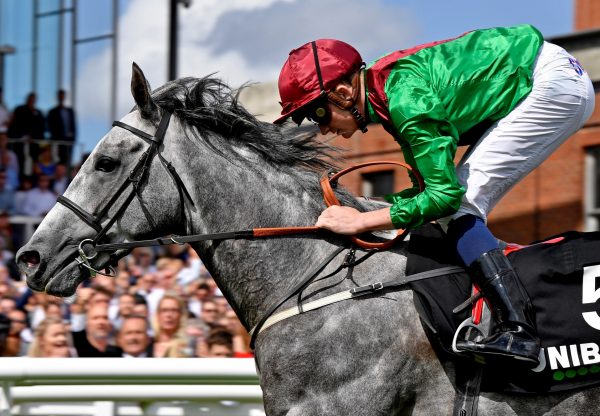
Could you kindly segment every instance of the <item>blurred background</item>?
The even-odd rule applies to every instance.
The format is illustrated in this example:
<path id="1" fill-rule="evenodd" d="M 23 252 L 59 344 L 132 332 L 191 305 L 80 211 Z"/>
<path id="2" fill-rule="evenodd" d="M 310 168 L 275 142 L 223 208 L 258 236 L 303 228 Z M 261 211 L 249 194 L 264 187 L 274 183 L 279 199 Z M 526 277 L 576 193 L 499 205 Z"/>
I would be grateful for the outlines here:
<path id="1" fill-rule="evenodd" d="M 154 88 L 172 79 L 187 76 L 200 77 L 214 73 L 234 88 L 250 83 L 240 97 L 246 107 L 264 121 L 272 121 L 279 113 L 277 82 L 279 71 L 291 49 L 316 38 L 339 38 L 357 47 L 366 63 L 392 51 L 435 40 L 454 37 L 472 29 L 531 23 L 548 39 L 571 52 L 589 73 L 597 92 L 600 87 L 600 1 L 594 0 L 404 0 L 226 0 L 0 0 L 0 272 L 0 312 L 12 321 L 5 356 L 78 357 L 252 357 L 246 333 L 194 251 L 180 246 L 166 249 L 136 249 L 121 262 L 117 279 L 99 277 L 81 287 L 80 296 L 71 304 L 28 290 L 14 264 L 14 253 L 25 242 L 65 188 L 88 153 L 108 131 L 113 120 L 122 118 L 134 105 L 129 89 L 132 62 L 139 64 Z M 492 231 L 503 240 L 524 244 L 567 230 L 593 231 L 600 229 L 600 110 L 596 110 L 587 125 L 505 197 L 489 218 Z M 399 147 L 381 128 L 372 128 L 365 136 L 359 132 L 347 141 L 331 135 L 322 139 L 347 149 L 347 164 L 384 159 L 403 160 Z M 374 167 L 348 176 L 344 184 L 357 194 L 376 196 L 399 191 L 409 185 L 403 170 Z"/>

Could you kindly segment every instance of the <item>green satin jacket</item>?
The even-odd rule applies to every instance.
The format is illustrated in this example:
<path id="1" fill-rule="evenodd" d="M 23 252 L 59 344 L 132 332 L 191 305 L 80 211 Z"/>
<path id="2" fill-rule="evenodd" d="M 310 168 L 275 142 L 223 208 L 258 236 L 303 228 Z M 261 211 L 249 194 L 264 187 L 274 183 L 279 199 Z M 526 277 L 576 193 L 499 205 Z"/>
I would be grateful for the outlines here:
<path id="1" fill-rule="evenodd" d="M 367 108 L 370 121 L 382 124 L 401 146 L 406 161 L 424 177 L 425 191 L 419 192 L 413 177 L 413 188 L 385 197 L 392 203 L 391 218 L 396 228 L 414 228 L 424 223 L 453 214 L 459 209 L 464 191 L 457 178 L 454 163 L 454 157 L 459 142 L 473 135 L 479 135 L 495 121 L 505 116 L 531 91 L 533 65 L 543 41 L 541 33 L 529 24 L 512 27 L 475 30 L 453 39 L 435 42 L 392 53 L 377 60 L 369 65 L 366 72 Z"/>

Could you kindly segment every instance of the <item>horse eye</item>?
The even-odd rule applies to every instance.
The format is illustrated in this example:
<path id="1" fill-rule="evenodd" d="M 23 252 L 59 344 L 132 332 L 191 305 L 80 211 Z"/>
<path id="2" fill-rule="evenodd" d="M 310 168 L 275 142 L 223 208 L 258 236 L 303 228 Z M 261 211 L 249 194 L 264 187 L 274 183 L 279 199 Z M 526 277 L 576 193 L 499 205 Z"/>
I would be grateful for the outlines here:
<path id="1" fill-rule="evenodd" d="M 95 164 L 95 170 L 105 172 L 113 172 L 118 165 L 118 162 L 110 158 L 106 157 L 101 157 Z"/>

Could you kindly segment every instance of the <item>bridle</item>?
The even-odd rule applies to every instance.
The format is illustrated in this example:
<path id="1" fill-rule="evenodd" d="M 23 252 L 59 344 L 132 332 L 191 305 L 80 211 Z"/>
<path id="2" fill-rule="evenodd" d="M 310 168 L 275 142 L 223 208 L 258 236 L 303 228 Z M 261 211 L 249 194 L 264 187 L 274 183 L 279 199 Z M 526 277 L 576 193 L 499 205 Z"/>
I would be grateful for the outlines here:
<path id="1" fill-rule="evenodd" d="M 104 273 L 94 268 L 90 263 L 101 252 L 111 252 L 110 256 L 116 261 L 115 253 L 122 250 L 159 245 L 180 244 L 211 240 L 248 239 L 322 233 L 322 229 L 314 226 L 302 227 L 259 228 L 239 231 L 166 237 L 144 240 L 116 243 L 98 244 L 118 219 L 123 215 L 133 198 L 137 196 L 148 221 L 154 226 L 154 222 L 145 208 L 140 194 L 142 186 L 148 178 L 149 169 L 155 157 L 159 159 L 176 184 L 179 193 L 181 212 L 186 231 L 188 222 L 185 212 L 185 199 L 195 206 L 189 193 L 180 177 L 171 163 L 165 160 L 160 151 L 172 113 L 164 111 L 154 136 L 122 122 L 115 120 L 111 126 L 125 129 L 149 143 L 149 147 L 140 157 L 126 179 L 103 207 L 96 214 L 91 214 L 66 197 L 59 196 L 57 201 L 75 213 L 80 219 L 97 232 L 95 237 L 82 240 L 78 246 L 78 256 L 75 260 L 80 266 L 89 270 L 91 278 L 98 274 L 114 277 L 116 273 L 109 258 L 108 272 Z M 251 344 L 253 348 L 256 338 L 262 327 L 272 325 L 269 320 L 273 313 L 286 301 L 309 285 L 339 253 L 348 248 L 347 243 L 337 247 L 313 272 L 306 276 L 280 300 L 276 302 L 266 311 L 252 330 Z M 352 268 L 378 251 L 388 249 L 397 242 L 403 240 L 409 230 L 398 230 L 398 234 L 394 239 L 379 243 L 364 241 L 351 235 L 352 248 L 343 263 L 333 274 L 344 268 Z M 405 163 L 393 161 L 368 162 L 352 166 L 339 172 L 329 172 L 320 179 L 326 206 L 340 205 L 333 189 L 340 177 L 359 168 L 383 164 L 397 165 L 412 171 L 411 167 Z M 353 296 L 361 296 L 387 287 L 382 283 L 356 288 L 349 292 Z M 131 190 L 110 219 L 108 213 L 122 195 L 131 185 Z M 354 260 L 355 246 L 367 250 L 367 254 L 357 261 Z M 419 182 L 422 191 L 425 183 L 417 171 L 413 171 Z M 401 283 L 392 282 L 387 285 L 406 285 L 404 279 Z M 107 224 L 101 224 L 108 217 Z M 283 319 L 277 315 L 276 320 Z"/>
<path id="2" fill-rule="evenodd" d="M 148 172 L 154 158 L 158 157 L 161 163 L 175 182 L 180 198 L 181 215 L 186 231 L 190 229 L 185 211 L 185 198 L 194 208 L 195 205 L 183 182 L 172 164 L 164 159 L 160 152 L 171 116 L 170 112 L 163 110 L 163 114 L 154 136 L 125 123 L 115 120 L 111 126 L 125 129 L 149 143 L 148 149 L 142 154 L 127 178 L 98 212 L 92 215 L 65 196 L 58 196 L 57 201 L 75 213 L 80 219 L 97 232 L 95 237 L 82 240 L 78 245 L 76 261 L 79 265 L 88 269 L 92 277 L 98 274 L 114 277 L 116 272 L 108 261 L 108 274 L 94 268 L 90 263 L 101 252 L 111 252 L 111 256 L 119 250 L 128 250 L 138 247 L 145 247 L 159 245 L 180 244 L 211 240 L 248 239 L 319 233 L 324 230 L 315 226 L 299 227 L 259 228 L 239 231 L 166 237 L 144 240 L 116 243 L 98 244 L 114 224 L 124 213 L 133 199 L 137 196 L 146 218 L 154 229 L 156 228 L 152 217 L 145 207 L 140 194 L 142 186 L 148 178 Z M 410 171 L 411 167 L 405 163 L 393 161 L 369 162 L 352 166 L 339 172 L 330 172 L 321 178 L 321 185 L 327 206 L 340 205 L 332 188 L 341 176 L 360 168 L 374 165 L 389 164 L 403 167 Z M 352 235 L 351 240 L 358 247 L 369 250 L 385 250 L 405 238 L 407 231 L 400 230 L 394 239 L 381 243 L 367 242 Z M 131 185 L 131 190 L 110 219 L 108 213 L 122 195 Z M 423 190 L 424 186 L 422 179 L 417 171 L 413 171 Z M 108 217 L 107 224 L 101 224 Z"/>
<path id="3" fill-rule="evenodd" d="M 76 203 L 64 196 L 58 196 L 57 201 L 75 213 L 80 219 L 97 232 L 95 237 L 82 240 L 77 247 L 79 256 L 75 259 L 80 265 L 90 270 L 91 275 L 100 274 L 111 276 L 117 275 L 109 264 L 109 273 L 107 274 L 93 268 L 89 262 L 98 255 L 97 245 L 118 219 L 122 216 L 134 197 L 137 197 L 148 221 L 154 226 L 154 221 L 147 211 L 140 196 L 141 188 L 147 179 L 149 170 L 153 160 L 157 156 L 167 171 L 176 183 L 181 202 L 182 217 L 187 230 L 187 223 L 185 212 L 184 197 L 194 206 L 193 202 L 182 180 L 171 163 L 165 160 L 160 151 L 170 121 L 171 113 L 163 109 L 163 114 L 154 136 L 120 121 L 114 121 L 112 126 L 125 129 L 149 143 L 149 147 L 144 151 L 126 179 L 97 213 L 90 214 Z M 117 202 L 122 195 L 131 186 L 130 192 L 117 209 L 115 214 L 108 219 L 108 212 Z M 107 217 L 108 221 L 103 225 L 101 224 Z"/>

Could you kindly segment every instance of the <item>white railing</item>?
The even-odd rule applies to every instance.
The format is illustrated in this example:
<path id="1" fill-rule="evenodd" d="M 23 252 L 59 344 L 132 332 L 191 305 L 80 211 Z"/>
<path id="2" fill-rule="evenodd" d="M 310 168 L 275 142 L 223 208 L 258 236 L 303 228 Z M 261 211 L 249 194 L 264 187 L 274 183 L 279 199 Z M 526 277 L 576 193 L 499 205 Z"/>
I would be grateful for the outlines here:
<path id="1" fill-rule="evenodd" d="M 23 153 L 24 165 L 20 167 L 23 173 L 30 176 L 33 172 L 33 166 L 34 162 L 30 154 L 30 150 L 31 144 L 44 145 L 51 145 L 52 159 L 55 161 L 59 160 L 59 146 L 65 146 L 74 148 L 74 146 L 81 144 L 77 142 L 60 140 L 37 140 L 26 138 L 10 138 L 8 141 L 9 144 L 21 144 Z"/>
<path id="2" fill-rule="evenodd" d="M 150 414 L 145 410 L 152 403 L 181 401 L 199 403 L 204 406 L 221 405 L 229 408 L 231 412 L 222 414 L 243 414 L 234 410 L 236 406 L 247 404 L 256 410 L 263 401 L 253 359 L 189 359 L 149 358 L 135 359 L 113 358 L 18 358 L 0 358 L 0 381 L 2 388 L 0 396 L 0 416 L 9 416 L 16 407 L 38 402 L 96 402 L 90 414 L 99 415 L 137 414 L 130 405 L 126 413 L 119 412 L 115 402 L 134 402 L 141 414 Z M 251 414 L 265 414 L 257 411 Z"/>

